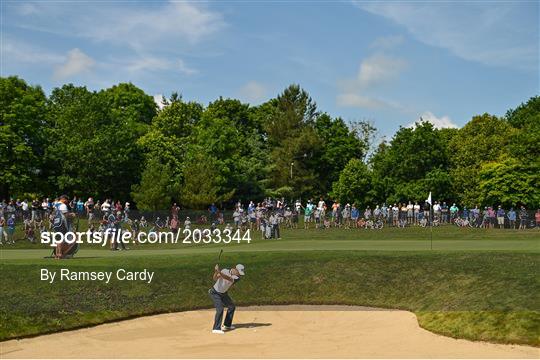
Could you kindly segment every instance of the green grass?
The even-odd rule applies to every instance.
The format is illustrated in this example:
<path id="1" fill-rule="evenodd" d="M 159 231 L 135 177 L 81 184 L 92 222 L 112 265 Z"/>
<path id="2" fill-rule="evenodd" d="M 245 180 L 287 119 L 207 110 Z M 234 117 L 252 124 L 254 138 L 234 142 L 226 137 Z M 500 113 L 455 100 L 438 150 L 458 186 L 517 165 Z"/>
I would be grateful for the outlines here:
<path id="1" fill-rule="evenodd" d="M 131 250 L 174 250 L 173 253 L 188 254 L 215 252 L 217 248 L 223 247 L 235 251 L 295 251 L 318 250 L 377 250 L 400 251 L 415 251 L 430 250 L 432 237 L 434 250 L 483 251 L 499 250 L 504 251 L 540 251 L 540 231 L 536 229 L 522 231 L 518 230 L 480 229 L 464 229 L 453 226 L 434 227 L 432 235 L 429 229 L 416 227 L 401 229 L 388 227 L 381 230 L 349 229 L 338 229 L 320 230 L 312 229 L 282 230 L 283 240 L 261 240 L 260 232 L 252 232 L 253 241 L 249 244 L 243 240 L 240 244 L 234 242 L 227 244 L 187 245 L 180 242 L 176 244 L 147 244 L 130 246 Z M 50 251 L 50 247 L 44 244 L 34 244 L 21 239 L 14 245 L 3 246 L 0 250 L 26 249 L 21 252 L 14 251 L 6 252 L 5 256 L 10 258 L 21 257 L 33 258 L 41 255 L 46 256 Z M 83 256 L 106 256 L 101 250 L 107 249 L 97 245 L 83 244 L 85 251 Z M 42 250 L 34 253 L 25 250 Z M 143 253 L 137 253 L 130 256 L 137 256 Z M 97 249 L 99 252 L 88 251 Z M 86 226 L 81 228 L 86 231 Z M 166 251 L 162 254 L 170 254 Z"/>
<path id="2" fill-rule="evenodd" d="M 283 240 L 256 240 L 249 244 L 194 246 L 179 245 L 141 246 L 126 252 L 114 252 L 84 245 L 75 259 L 60 261 L 42 258 L 51 252 L 39 245 L 19 244 L 20 249 L 2 251 L 2 282 L 0 296 L 0 340 L 69 329 L 138 316 L 211 307 L 207 292 L 212 283 L 211 274 L 218 248 L 224 247 L 223 265 L 230 265 L 240 261 L 246 265 L 247 275 L 231 292 L 238 305 L 287 304 L 346 304 L 410 310 L 417 314 L 420 325 L 429 330 L 454 337 L 505 343 L 540 345 L 540 283 L 538 273 L 540 258 L 540 237 L 538 231 L 483 230 L 443 227 L 434 229 L 433 236 L 434 251 L 430 251 L 429 230 L 414 228 L 376 231 L 354 230 L 303 231 L 299 230 L 285 232 Z M 109 284 L 98 282 L 57 282 L 50 284 L 39 280 L 39 268 L 58 269 L 64 267 L 74 270 L 101 271 L 115 271 L 119 268 L 138 270 L 145 268 L 157 272 L 152 283 L 114 281 Z"/>

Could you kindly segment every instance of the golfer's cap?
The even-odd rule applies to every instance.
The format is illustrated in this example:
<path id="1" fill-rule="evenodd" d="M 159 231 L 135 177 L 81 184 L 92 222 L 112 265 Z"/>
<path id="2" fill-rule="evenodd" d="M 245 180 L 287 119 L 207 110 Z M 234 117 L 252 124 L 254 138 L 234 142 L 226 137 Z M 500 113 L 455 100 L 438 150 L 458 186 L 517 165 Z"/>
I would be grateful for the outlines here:
<path id="1" fill-rule="evenodd" d="M 244 274 L 245 276 L 245 272 L 244 271 L 245 269 L 244 265 L 240 264 L 239 264 L 237 265 L 236 266 L 237 271 L 238 269 L 239 274 L 243 276 Z"/>

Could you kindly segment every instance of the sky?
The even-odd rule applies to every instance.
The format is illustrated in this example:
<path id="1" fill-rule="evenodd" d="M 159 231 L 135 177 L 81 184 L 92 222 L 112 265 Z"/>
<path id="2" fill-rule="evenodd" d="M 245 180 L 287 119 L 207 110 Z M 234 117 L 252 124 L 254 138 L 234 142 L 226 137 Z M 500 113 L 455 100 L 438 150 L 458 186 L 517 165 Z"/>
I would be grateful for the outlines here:
<path id="1" fill-rule="evenodd" d="M 409 126 L 421 117 L 439 127 L 461 127 L 475 115 L 486 113 L 502 116 L 506 111 L 539 94 L 539 1 L 533 1 L 262 1 L 19 1 L 1 0 L 1 76 L 17 75 L 33 85 L 41 85 L 48 95 L 53 88 L 69 83 L 97 90 L 122 82 L 132 82 L 149 94 L 170 96 L 173 91 L 182 94 L 183 98 L 207 104 L 219 97 L 234 98 L 256 105 L 276 96 L 291 84 L 300 84 L 317 103 L 319 110 L 348 121 L 371 120 L 381 135 L 390 137 L 401 126 Z"/>

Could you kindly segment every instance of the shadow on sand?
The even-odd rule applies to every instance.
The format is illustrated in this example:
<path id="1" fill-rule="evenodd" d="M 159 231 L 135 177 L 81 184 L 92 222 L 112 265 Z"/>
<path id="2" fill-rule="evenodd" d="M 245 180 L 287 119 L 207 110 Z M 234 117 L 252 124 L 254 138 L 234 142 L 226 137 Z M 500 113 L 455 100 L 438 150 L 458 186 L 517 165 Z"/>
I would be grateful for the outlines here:
<path id="1" fill-rule="evenodd" d="M 239 323 L 234 324 L 234 325 L 236 329 L 247 328 L 249 328 L 264 327 L 273 325 L 270 323 L 258 323 L 253 322 L 249 323 L 243 323 L 237 324 Z"/>

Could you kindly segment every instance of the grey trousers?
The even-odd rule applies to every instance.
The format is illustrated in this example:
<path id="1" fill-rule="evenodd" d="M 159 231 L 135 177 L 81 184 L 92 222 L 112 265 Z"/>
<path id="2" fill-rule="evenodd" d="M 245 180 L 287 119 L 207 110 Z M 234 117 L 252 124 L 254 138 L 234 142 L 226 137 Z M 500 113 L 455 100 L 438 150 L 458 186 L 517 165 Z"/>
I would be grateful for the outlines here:
<path id="1" fill-rule="evenodd" d="M 214 321 L 213 330 L 220 330 L 223 318 L 224 307 L 227 307 L 227 313 L 225 317 L 224 326 L 231 327 L 235 310 L 235 305 L 233 301 L 227 293 L 220 293 L 211 288 L 208 293 L 213 302 L 216 309 L 215 319 Z"/>

